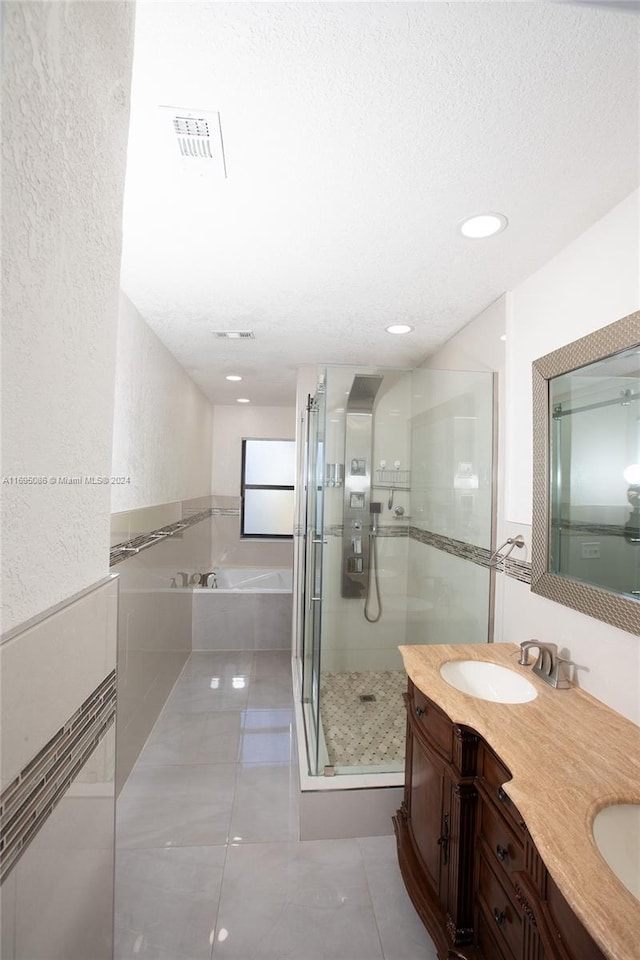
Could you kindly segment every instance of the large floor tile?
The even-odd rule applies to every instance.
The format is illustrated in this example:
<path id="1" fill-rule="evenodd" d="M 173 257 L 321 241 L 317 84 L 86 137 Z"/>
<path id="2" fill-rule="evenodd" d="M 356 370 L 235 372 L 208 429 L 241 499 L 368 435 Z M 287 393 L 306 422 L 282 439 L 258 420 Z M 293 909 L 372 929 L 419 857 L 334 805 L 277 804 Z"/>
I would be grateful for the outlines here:
<path id="1" fill-rule="evenodd" d="M 420 920 L 408 896 L 398 866 L 395 836 L 359 838 L 357 842 L 361 851 L 383 949 L 385 960 L 437 960 L 436 949 L 424 926 Z"/>
<path id="2" fill-rule="evenodd" d="M 243 763 L 295 763 L 296 751 L 294 742 L 295 730 L 293 710 L 287 707 L 278 709 L 248 708 L 242 714 L 238 759 Z"/>
<path id="3" fill-rule="evenodd" d="M 163 714 L 156 724 L 138 760 L 138 764 L 194 764 L 231 763 L 237 760 L 242 719 L 241 712 L 183 712 L 171 711 Z"/>
<path id="4" fill-rule="evenodd" d="M 226 843 L 234 793 L 236 764 L 221 764 L 169 766 L 137 765 L 124 788 L 117 805 L 116 845 L 121 848 L 133 848 L 212 845 Z"/>
<path id="5" fill-rule="evenodd" d="M 139 957 L 156 960 L 209 960 L 221 885 L 226 848 L 222 846 L 143 850 L 119 851 L 116 860 L 116 915 L 114 960 L 135 960 Z"/>
<path id="6" fill-rule="evenodd" d="M 293 707 L 293 698 L 292 679 L 290 675 L 283 675 L 279 673 L 260 675 L 252 677 L 247 704 L 249 708 L 259 709 Z"/>
<path id="7" fill-rule="evenodd" d="M 278 844 L 234 845 L 229 847 L 212 957 L 233 960 L 379 960 L 383 957 L 359 849 L 355 841 L 314 841 L 302 843 Z"/>
<path id="8" fill-rule="evenodd" d="M 177 681 L 166 703 L 161 716 L 168 713 L 179 712 L 188 712 L 241 710 L 247 705 L 249 693 L 250 669 L 244 671 L 240 670 L 225 674 L 222 670 L 216 673 L 214 669 L 203 675 L 183 675 Z"/>
<path id="9" fill-rule="evenodd" d="M 273 650 L 271 651 L 255 651 L 253 655 L 253 662 L 252 677 L 256 679 L 275 675 L 291 677 L 291 650 Z"/>
<path id="10" fill-rule="evenodd" d="M 253 663 L 253 652 L 248 650 L 227 651 L 193 651 L 182 671 L 181 678 L 214 675 L 225 675 L 249 674 Z"/>
<path id="11" fill-rule="evenodd" d="M 297 775 L 288 763 L 282 764 L 241 764 L 237 773 L 236 788 L 230 827 L 230 838 L 235 842 L 294 841 L 298 839 L 299 831 L 298 788 Z"/>

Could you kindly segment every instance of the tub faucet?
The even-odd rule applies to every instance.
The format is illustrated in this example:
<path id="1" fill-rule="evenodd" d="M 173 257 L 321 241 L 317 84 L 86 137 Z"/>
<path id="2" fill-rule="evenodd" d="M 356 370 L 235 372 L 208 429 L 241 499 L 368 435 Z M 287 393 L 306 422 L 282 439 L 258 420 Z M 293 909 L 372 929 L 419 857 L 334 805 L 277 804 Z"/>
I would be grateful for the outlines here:
<path id="1" fill-rule="evenodd" d="M 217 588 L 217 572 L 218 571 L 214 570 L 209 572 L 202 575 L 201 581 L 201 585 L 212 588 Z"/>
<path id="2" fill-rule="evenodd" d="M 181 579 L 179 586 L 183 588 L 188 586 L 189 575 L 185 572 L 180 571 L 175 575 Z"/>
<path id="3" fill-rule="evenodd" d="M 571 685 L 568 676 L 567 666 L 573 662 L 559 656 L 557 645 L 553 643 L 546 643 L 535 640 L 521 642 L 520 646 L 521 652 L 518 663 L 523 666 L 530 666 L 529 651 L 534 646 L 538 651 L 538 656 L 532 671 L 552 687 L 559 689 L 568 689 Z"/>

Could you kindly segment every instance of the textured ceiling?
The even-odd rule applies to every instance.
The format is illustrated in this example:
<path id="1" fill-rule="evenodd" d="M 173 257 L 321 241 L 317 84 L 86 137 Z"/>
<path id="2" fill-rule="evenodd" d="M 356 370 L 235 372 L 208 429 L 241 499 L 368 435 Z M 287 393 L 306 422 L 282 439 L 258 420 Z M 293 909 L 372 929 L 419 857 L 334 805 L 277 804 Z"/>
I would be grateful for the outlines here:
<path id="1" fill-rule="evenodd" d="M 638 44 L 640 17 L 592 6 L 539 2 L 169 3 L 138 0 L 129 153 L 125 202 L 122 286 L 141 314 L 214 403 L 230 403 L 245 395 L 255 404 L 293 404 L 296 366 L 306 363 L 354 363 L 414 366 L 504 292 L 533 272 L 638 185 Z M 160 104 L 220 111 L 228 178 L 217 175 L 217 164 L 178 158 Z M 510 218 L 507 231 L 487 241 L 466 241 L 456 231 L 459 221 L 470 214 L 496 210 Z M 213 335 L 218 330 L 253 330 L 255 341 L 221 341 Z M 408 337 L 391 337 L 383 329 L 392 322 L 407 322 L 416 328 Z M 223 379 L 229 371 L 245 375 L 244 383 L 234 386 Z"/>

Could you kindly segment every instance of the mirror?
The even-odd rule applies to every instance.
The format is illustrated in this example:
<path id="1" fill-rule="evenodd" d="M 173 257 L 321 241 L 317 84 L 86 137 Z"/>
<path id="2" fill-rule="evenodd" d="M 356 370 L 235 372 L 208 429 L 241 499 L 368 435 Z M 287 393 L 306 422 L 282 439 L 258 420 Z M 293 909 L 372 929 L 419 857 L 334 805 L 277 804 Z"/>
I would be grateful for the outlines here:
<path id="1" fill-rule="evenodd" d="M 534 450 L 532 558 L 532 591 L 630 632 L 640 635 L 640 312 L 636 312 L 539 359 L 533 363 L 533 406 Z"/>

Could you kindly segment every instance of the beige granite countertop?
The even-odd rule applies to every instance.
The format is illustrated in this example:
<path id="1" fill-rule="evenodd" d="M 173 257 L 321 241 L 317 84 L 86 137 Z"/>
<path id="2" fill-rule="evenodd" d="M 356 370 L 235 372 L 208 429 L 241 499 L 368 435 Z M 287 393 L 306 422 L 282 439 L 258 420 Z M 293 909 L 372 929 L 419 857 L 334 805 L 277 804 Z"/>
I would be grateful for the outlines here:
<path id="1" fill-rule="evenodd" d="M 431 645 L 399 646 L 407 673 L 416 686 L 456 723 L 473 728 L 495 751 L 513 775 L 504 788 L 521 813 L 546 866 L 570 906 L 610 960 L 637 960 L 640 955 L 640 901 L 620 882 L 599 853 L 592 835 L 592 821 L 601 808 L 617 803 L 640 803 L 640 728 L 576 686 L 568 690 L 556 690 L 534 675 L 531 668 L 518 666 L 519 647 L 512 644 L 481 645 Z M 525 676 L 537 689 L 536 699 L 522 704 L 503 704 L 485 701 L 460 692 L 442 679 L 438 670 L 445 661 L 461 659 L 486 660 L 505 666 Z"/>

